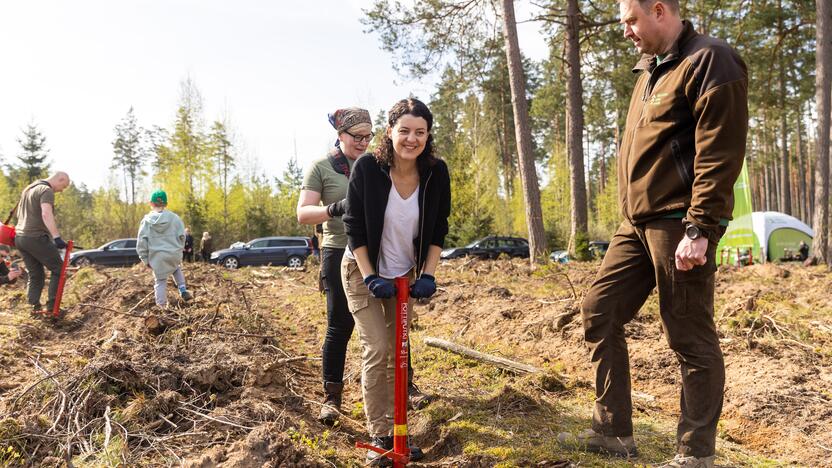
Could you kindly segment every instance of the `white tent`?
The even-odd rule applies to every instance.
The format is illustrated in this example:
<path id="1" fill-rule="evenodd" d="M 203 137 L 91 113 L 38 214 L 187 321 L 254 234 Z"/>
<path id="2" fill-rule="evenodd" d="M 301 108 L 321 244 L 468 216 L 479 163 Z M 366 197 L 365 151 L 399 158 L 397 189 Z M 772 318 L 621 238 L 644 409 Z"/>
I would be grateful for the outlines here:
<path id="1" fill-rule="evenodd" d="M 776 231 L 781 229 L 798 231 L 812 238 L 814 237 L 814 231 L 807 225 L 798 219 L 783 213 L 771 211 L 763 212 L 752 212 L 752 220 L 753 230 L 756 237 L 760 244 L 761 252 L 769 253 L 769 246 L 771 235 Z M 769 260 L 775 260 L 778 258 L 773 258 Z"/>

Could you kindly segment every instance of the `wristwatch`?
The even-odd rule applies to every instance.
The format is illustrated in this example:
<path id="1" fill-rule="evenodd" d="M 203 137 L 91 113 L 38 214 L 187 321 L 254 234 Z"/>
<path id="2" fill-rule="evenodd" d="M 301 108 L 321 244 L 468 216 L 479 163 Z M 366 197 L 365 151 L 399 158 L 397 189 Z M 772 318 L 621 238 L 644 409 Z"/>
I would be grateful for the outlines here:
<path id="1" fill-rule="evenodd" d="M 703 236 L 703 234 L 699 228 L 695 225 L 689 222 L 685 227 L 685 236 L 691 240 L 695 240 Z"/>

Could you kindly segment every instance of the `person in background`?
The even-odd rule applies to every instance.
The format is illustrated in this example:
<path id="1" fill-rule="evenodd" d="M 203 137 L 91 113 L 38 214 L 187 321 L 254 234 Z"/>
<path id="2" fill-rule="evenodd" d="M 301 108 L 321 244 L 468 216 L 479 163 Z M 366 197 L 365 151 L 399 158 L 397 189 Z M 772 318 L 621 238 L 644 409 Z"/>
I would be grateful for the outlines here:
<path id="1" fill-rule="evenodd" d="M 389 111 L 386 132 L 374 155 L 360 158 L 355 164 L 348 184 L 346 213 L 343 218 L 349 246 L 341 262 L 341 278 L 362 346 L 362 390 L 369 433 L 374 446 L 388 450 L 393 448 L 394 379 L 396 295 L 395 277 L 410 277 L 411 311 L 414 298 L 428 298 L 436 292 L 435 272 L 447 233 L 451 202 L 450 179 L 446 164 L 434 156 L 432 129 L 433 117 L 427 106 L 419 100 L 411 98 L 399 101 Z M 390 460 L 369 449 L 366 462 L 380 464 Z M 419 447 L 411 446 L 411 460 L 419 460 L 423 455 Z"/>
<path id="2" fill-rule="evenodd" d="M 318 229 L 321 224 L 317 224 L 313 230 L 312 235 L 310 239 L 312 251 L 312 254 L 315 258 L 320 259 L 320 246 L 318 236 Z"/>
<path id="3" fill-rule="evenodd" d="M 67 245 L 60 235 L 54 213 L 55 193 L 61 192 L 71 184 L 66 172 L 57 172 L 47 179 L 37 181 L 24 188 L 17 210 L 17 219 L 15 244 L 23 259 L 28 272 L 27 295 L 28 302 L 32 307 L 32 312 L 36 314 L 53 309 L 57 293 L 63 261 L 59 250 L 66 249 Z M 51 272 L 46 309 L 41 306 L 40 299 L 45 282 L 44 267 Z"/>
<path id="4" fill-rule="evenodd" d="M 801 241 L 799 245 L 798 254 L 799 252 L 799 257 L 800 261 L 806 261 L 809 255 L 809 248 L 808 244 L 804 241 Z"/>
<path id="5" fill-rule="evenodd" d="M 153 273 L 155 282 L 154 287 L 156 305 L 161 308 L 167 308 L 167 278 L 172 275 L 183 300 L 190 301 L 194 297 L 187 289 L 184 275 L 181 268 L 183 247 L 185 242 L 185 227 L 179 216 L 166 209 L 168 201 L 166 193 L 162 190 L 156 190 L 150 197 L 151 211 L 142 219 L 137 237 L 137 251 L 140 259 Z"/>
<path id="6" fill-rule="evenodd" d="M 6 245 L 0 244 L 0 285 L 9 284 L 14 283 L 21 274 L 20 269 L 9 261 L 10 253 L 10 247 Z"/>
<path id="7" fill-rule="evenodd" d="M 202 236 L 200 244 L 200 256 L 202 261 L 206 262 L 210 262 L 210 256 L 213 250 L 213 240 L 209 232 L 205 231 Z"/>
<path id="8" fill-rule="evenodd" d="M 194 239 L 191 233 L 190 228 L 185 228 L 185 241 L 183 249 L 183 257 L 185 261 L 189 262 L 193 262 L 194 258 Z"/>

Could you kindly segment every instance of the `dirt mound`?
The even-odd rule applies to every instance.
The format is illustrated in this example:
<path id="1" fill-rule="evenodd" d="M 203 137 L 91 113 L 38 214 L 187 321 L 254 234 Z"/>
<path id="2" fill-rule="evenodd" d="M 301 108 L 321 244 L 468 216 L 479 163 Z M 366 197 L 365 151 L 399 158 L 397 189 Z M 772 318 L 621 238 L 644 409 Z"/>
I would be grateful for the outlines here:
<path id="1" fill-rule="evenodd" d="M 254 428 L 245 438 L 234 443 L 229 447 L 216 447 L 209 450 L 205 454 L 186 461 L 183 466 L 187 468 L 266 468 L 288 466 L 303 468 L 315 468 L 329 465 L 324 464 L 308 459 L 308 454 L 303 450 L 296 447 L 286 436 L 281 433 L 282 428 L 272 422 Z"/>
<path id="2" fill-rule="evenodd" d="M 3 381 L 7 391 L 0 400 L 2 440 L 14 440 L 13 446 L 31 464 L 57 453 L 67 454 L 79 463 L 116 459 L 128 464 L 153 459 L 153 453 L 173 453 L 180 462 L 190 454 L 199 454 L 204 446 L 221 443 L 196 466 L 319 466 L 315 457 L 296 449 L 290 440 L 269 433 L 288 419 L 313 421 L 298 392 L 289 385 L 297 369 L 306 365 L 304 356 L 292 356 L 279 347 L 283 333 L 263 320 L 258 308 L 243 298 L 246 285 L 224 279 L 222 273 L 210 267 L 195 266 L 188 269 L 189 283 L 197 289 L 197 299 L 191 304 L 179 303 L 166 312 L 153 307 L 147 273 L 137 267 L 115 275 L 113 270 L 82 270 L 75 275 L 67 321 L 59 323 L 34 322 L 22 330 L 2 360 L 15 363 L 21 375 L 33 375 L 25 388 L 19 380 Z M 161 333 L 152 334 L 144 327 L 147 317 L 158 317 L 168 325 Z M 34 357 L 26 349 L 40 349 Z"/>

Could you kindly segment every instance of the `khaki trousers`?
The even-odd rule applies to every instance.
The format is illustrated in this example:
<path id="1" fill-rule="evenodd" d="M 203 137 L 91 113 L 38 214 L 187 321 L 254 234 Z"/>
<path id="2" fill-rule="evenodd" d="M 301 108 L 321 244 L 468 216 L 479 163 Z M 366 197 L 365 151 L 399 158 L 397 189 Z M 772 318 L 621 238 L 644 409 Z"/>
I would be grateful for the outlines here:
<path id="1" fill-rule="evenodd" d="M 353 316 L 362 348 L 362 392 L 370 437 L 393 436 L 394 383 L 395 353 L 394 355 L 395 338 L 396 298 L 378 299 L 371 296 L 355 261 L 344 256 L 341 265 L 342 281 L 348 303 L 349 309 Z M 413 299 L 409 300 L 409 311 L 413 309 Z"/>
<path id="2" fill-rule="evenodd" d="M 682 223 L 674 219 L 662 219 L 637 225 L 624 221 L 614 235 L 596 278 L 582 304 L 582 315 L 585 337 L 590 349 L 595 378 L 596 399 L 592 427 L 594 431 L 609 436 L 629 436 L 633 434 L 630 370 L 624 326 L 633 319 L 654 288 L 658 288 L 660 316 L 664 334 L 680 365 L 682 385 L 680 400 L 681 412 L 677 429 L 678 453 L 700 457 L 714 455 L 717 423 L 721 414 L 725 376 L 724 364 L 714 320 L 714 285 L 716 239 L 709 243 L 706 264 L 687 271 L 676 270 L 674 261 L 676 248 L 684 234 Z"/>

